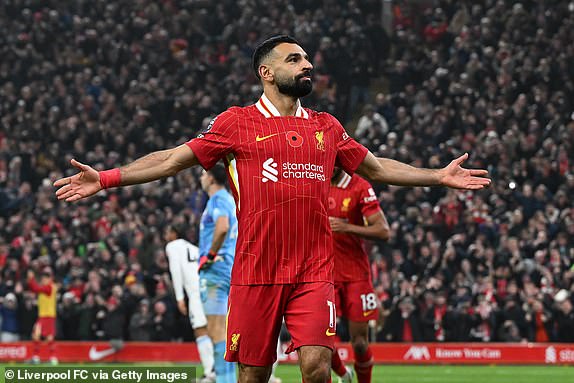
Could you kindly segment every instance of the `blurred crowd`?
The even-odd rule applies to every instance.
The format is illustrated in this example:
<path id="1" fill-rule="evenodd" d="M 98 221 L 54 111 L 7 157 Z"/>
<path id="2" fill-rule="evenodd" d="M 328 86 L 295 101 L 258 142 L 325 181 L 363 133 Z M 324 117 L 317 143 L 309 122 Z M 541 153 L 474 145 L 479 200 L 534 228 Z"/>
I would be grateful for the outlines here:
<path id="1" fill-rule="evenodd" d="M 322 2 L 307 0 L 240 1 L 162 0 L 71 1 L 7 0 L 0 3 L 0 203 L 0 297 L 4 297 L 3 317 L 20 319 L 2 321 L 11 332 L 29 338 L 35 299 L 24 283 L 27 268 L 38 272 L 50 265 L 59 284 L 58 339 L 99 339 L 166 340 L 190 336 L 189 324 L 175 310 L 161 232 L 167 223 L 187 227 L 187 237 L 193 241 L 197 238 L 197 223 L 207 198 L 198 186 L 198 168 L 172 178 L 143 186 L 110 191 L 73 205 L 55 201 L 52 181 L 74 171 L 69 164 L 71 157 L 100 169 L 121 165 L 152 151 L 174 146 L 191 139 L 218 113 L 230 106 L 254 103 L 263 91 L 251 69 L 251 53 L 261 39 L 281 32 L 297 36 L 315 62 L 317 90 L 306 102 L 318 109 L 332 110 L 344 121 L 349 110 L 365 100 L 365 87 L 383 64 L 385 50 L 379 45 L 389 39 L 374 17 L 380 14 L 379 0 L 355 2 L 329 0 Z M 361 59 L 349 65 L 350 57 L 360 53 Z"/>
<path id="2" fill-rule="evenodd" d="M 494 184 L 487 190 L 471 193 L 433 188 L 376 187 L 393 232 L 390 242 L 370 244 L 373 278 L 382 306 L 381 319 L 372 335 L 379 341 L 574 341 L 574 211 L 570 197 L 574 192 L 574 4 L 567 1 L 407 1 L 393 7 L 394 26 L 389 36 L 380 24 L 380 0 L 208 1 L 196 0 L 76 1 L 4 0 L 0 6 L 0 281 L 2 332 L 28 339 L 35 317 L 35 297 L 25 286 L 26 271 L 52 267 L 58 285 L 58 339 L 172 340 L 192 337 L 188 321 L 176 311 L 161 232 L 167 223 L 182 225 L 192 243 L 197 237 L 197 223 L 207 198 L 198 186 L 198 168 L 146 185 L 111 190 L 73 205 L 55 201 L 52 181 L 75 171 L 68 164 L 71 157 L 100 169 L 116 167 L 152 151 L 186 142 L 227 106 L 253 104 L 262 91 L 250 67 L 251 52 L 261 39 L 280 32 L 294 35 L 309 53 L 314 65 L 315 92 L 303 100 L 305 106 L 334 113 L 373 153 L 421 166 L 440 167 L 464 152 L 470 152 L 468 166 L 488 168 Z M 385 91 L 373 87 L 380 82 Z"/>
<path id="3" fill-rule="evenodd" d="M 566 1 L 437 1 L 432 8 L 423 6 L 395 8 L 395 31 L 386 72 L 390 91 L 372 96 L 358 123 L 355 137 L 378 155 L 397 159 L 420 166 L 437 167 L 466 152 L 470 153 L 469 166 L 488 169 L 494 182 L 489 189 L 475 193 L 431 188 L 412 189 L 393 187 L 379 187 L 381 203 L 391 225 L 391 241 L 387 244 L 378 244 L 374 250 L 373 274 L 379 295 L 384 303 L 385 322 L 380 324 L 377 339 L 383 341 L 574 341 L 574 212 L 572 201 L 574 188 L 574 3 Z"/>

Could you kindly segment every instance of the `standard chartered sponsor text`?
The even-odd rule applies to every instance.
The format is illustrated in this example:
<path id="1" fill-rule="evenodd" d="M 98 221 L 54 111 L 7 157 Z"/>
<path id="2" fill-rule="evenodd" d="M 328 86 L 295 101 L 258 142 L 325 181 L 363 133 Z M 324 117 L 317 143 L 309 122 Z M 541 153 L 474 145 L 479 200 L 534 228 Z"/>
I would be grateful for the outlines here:
<path id="1" fill-rule="evenodd" d="M 284 162 L 282 165 L 282 178 L 311 179 L 316 179 L 322 181 L 326 180 L 324 173 L 323 165 L 319 165 L 310 163 L 300 163 Z"/>

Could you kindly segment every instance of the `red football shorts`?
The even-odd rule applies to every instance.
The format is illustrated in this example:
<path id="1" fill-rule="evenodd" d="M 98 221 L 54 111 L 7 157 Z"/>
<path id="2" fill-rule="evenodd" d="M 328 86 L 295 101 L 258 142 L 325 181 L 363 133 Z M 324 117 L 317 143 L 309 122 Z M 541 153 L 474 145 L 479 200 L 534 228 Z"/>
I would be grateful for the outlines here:
<path id="1" fill-rule="evenodd" d="M 51 317 L 42 317 L 38 318 L 35 324 L 35 328 L 40 327 L 40 332 L 42 337 L 45 337 L 52 336 L 54 339 L 56 334 L 55 327 L 55 318 Z M 35 331 L 37 331 L 36 328 Z"/>
<path id="2" fill-rule="evenodd" d="M 283 319 L 284 319 L 293 341 L 286 352 L 290 352 L 302 346 L 318 345 L 333 349 L 336 329 L 336 316 L 333 284 L 326 282 L 274 285 L 254 285 L 250 286 L 232 285 L 230 290 L 227 320 L 227 337 L 225 359 L 230 362 L 236 362 L 253 366 L 269 366 L 277 360 L 277 342 Z"/>
<path id="3" fill-rule="evenodd" d="M 363 280 L 365 281 L 335 282 L 335 288 L 336 304 L 338 315 L 346 318 L 351 321 L 358 322 L 365 322 L 378 319 L 378 303 L 371 280 Z"/>

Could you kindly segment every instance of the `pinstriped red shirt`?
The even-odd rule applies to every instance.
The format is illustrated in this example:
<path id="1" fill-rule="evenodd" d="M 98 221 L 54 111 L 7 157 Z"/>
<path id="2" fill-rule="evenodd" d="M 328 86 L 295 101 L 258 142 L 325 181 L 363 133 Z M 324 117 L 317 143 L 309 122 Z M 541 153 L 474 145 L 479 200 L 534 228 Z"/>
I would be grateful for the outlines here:
<path id="1" fill-rule="evenodd" d="M 339 122 L 328 113 L 321 113 L 299 106 L 295 116 L 282 117 L 267 97 L 263 96 L 256 104 L 246 107 L 233 107 L 217 116 L 205 131 L 187 143 L 205 169 L 209 169 L 219 160 L 223 158 L 227 164 L 230 184 L 236 202 L 239 230 L 231 283 L 235 285 L 270 284 L 285 284 L 322 281 L 333 282 L 332 236 L 329 225 L 326 204 L 328 198 L 330 179 L 335 165 L 341 167 L 350 173 L 354 172 L 367 154 L 367 149 L 348 136 Z"/>
<path id="2" fill-rule="evenodd" d="M 344 173 L 336 185 L 331 185 L 328 201 L 328 210 L 329 216 L 345 219 L 350 223 L 356 225 L 364 225 L 364 218 L 382 211 L 375 193 L 370 184 L 358 175 L 351 176 Z M 333 233 L 335 261 L 335 282 L 370 280 L 370 268 L 368 256 L 364 249 L 362 238 L 356 235 L 341 233 Z"/>

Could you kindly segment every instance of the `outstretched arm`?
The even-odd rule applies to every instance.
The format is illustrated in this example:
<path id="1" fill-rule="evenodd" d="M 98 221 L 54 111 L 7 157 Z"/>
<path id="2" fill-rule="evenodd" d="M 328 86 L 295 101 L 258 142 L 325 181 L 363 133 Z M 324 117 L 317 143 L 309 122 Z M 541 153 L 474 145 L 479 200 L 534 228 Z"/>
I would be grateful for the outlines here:
<path id="1" fill-rule="evenodd" d="M 54 186 L 59 187 L 56 193 L 57 199 L 72 202 L 92 195 L 105 188 L 117 186 L 122 186 L 145 183 L 173 175 L 184 169 L 198 164 L 198 160 L 189 146 L 184 144 L 175 148 L 151 153 L 125 166 L 103 172 L 99 172 L 89 166 L 72 159 L 71 164 L 80 170 L 74 176 L 62 178 L 54 182 Z"/>
<path id="2" fill-rule="evenodd" d="M 468 169 L 461 167 L 462 163 L 469 157 L 467 153 L 453 160 L 450 164 L 443 168 L 439 169 L 435 169 L 417 168 L 395 160 L 383 158 L 376 158 L 370 151 L 356 171 L 359 174 L 372 181 L 401 186 L 445 186 L 458 189 L 466 189 L 475 190 L 482 189 L 489 186 L 491 181 L 487 176 L 488 171 L 480 169 Z"/>

